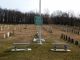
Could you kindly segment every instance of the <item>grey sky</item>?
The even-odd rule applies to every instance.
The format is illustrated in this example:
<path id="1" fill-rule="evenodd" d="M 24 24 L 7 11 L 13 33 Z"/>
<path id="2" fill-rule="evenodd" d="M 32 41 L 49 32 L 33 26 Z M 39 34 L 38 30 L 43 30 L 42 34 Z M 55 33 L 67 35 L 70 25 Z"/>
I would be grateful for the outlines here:
<path id="1" fill-rule="evenodd" d="M 80 1 L 78 0 L 42 0 L 42 13 L 46 12 L 44 11 L 49 11 L 49 13 L 53 13 L 52 12 L 57 10 L 68 11 L 73 11 L 77 14 L 78 13 L 79 15 L 80 11 L 80 7 L 79 9 L 80 3 Z M 12 9 L 16 9 L 24 12 L 29 11 L 37 11 L 38 13 L 38 5 L 39 1 L 38 3 L 39 0 L 0 0 L 0 7 L 5 8 Z"/>

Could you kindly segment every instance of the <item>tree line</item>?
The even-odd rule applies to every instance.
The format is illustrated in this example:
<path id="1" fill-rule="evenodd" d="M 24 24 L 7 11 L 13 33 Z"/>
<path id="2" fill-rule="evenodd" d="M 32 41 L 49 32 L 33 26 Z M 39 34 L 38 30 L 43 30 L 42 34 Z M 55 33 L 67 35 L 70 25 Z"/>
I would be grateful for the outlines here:
<path id="1" fill-rule="evenodd" d="M 15 10 L 4 9 L 0 8 L 0 24 L 34 24 L 34 17 L 40 14 L 37 13 L 31 12 L 29 12 L 23 13 L 19 11 Z M 65 25 L 76 26 L 80 26 L 80 18 L 78 18 L 74 16 L 72 15 L 74 14 L 69 15 L 71 14 L 65 12 L 59 11 L 56 12 L 57 14 L 54 13 L 50 15 L 48 14 L 41 14 L 41 15 L 43 18 L 43 23 L 46 24 L 56 24 Z"/>

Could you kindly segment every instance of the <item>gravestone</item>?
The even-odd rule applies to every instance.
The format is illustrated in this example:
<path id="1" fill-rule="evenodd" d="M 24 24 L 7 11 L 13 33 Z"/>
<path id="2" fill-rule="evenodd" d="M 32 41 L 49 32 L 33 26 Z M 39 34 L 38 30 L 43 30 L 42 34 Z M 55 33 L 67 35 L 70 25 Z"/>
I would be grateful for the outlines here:
<path id="1" fill-rule="evenodd" d="M 71 39 L 69 36 L 67 40 L 69 43 Z"/>
<path id="2" fill-rule="evenodd" d="M 4 39 L 7 37 L 5 33 L 4 35 Z"/>
<path id="3" fill-rule="evenodd" d="M 66 34 L 65 36 L 65 40 L 67 40 L 68 36 Z"/>
<path id="4" fill-rule="evenodd" d="M 9 32 L 7 32 L 7 37 L 10 37 L 11 33 Z"/>
<path id="5" fill-rule="evenodd" d="M 74 39 L 71 39 L 70 42 L 73 43 L 74 43 Z"/>
<path id="6" fill-rule="evenodd" d="M 18 51 L 31 51 L 32 50 L 29 45 L 31 44 L 29 43 L 13 43 L 13 48 L 12 46 L 11 51 L 15 51 L 13 52 Z"/>
<path id="7" fill-rule="evenodd" d="M 60 51 L 58 52 L 63 51 L 71 51 L 68 47 L 68 45 L 64 43 L 53 43 L 53 48 L 49 50 L 54 51 Z"/>

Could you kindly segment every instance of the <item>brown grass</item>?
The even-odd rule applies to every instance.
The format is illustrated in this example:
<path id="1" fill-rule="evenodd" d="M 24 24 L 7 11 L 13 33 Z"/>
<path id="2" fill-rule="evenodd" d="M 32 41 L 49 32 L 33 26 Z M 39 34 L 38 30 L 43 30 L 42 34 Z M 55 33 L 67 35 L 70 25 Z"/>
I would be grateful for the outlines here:
<path id="1" fill-rule="evenodd" d="M 53 32 L 54 33 L 49 33 L 48 30 L 49 26 L 48 25 L 46 26 L 47 25 L 42 26 L 46 29 L 42 29 L 42 33 L 44 37 L 44 39 L 47 41 L 42 45 L 38 45 L 33 43 L 32 42 L 33 38 L 36 33 L 36 27 L 33 25 L 14 25 L 16 26 L 12 25 L 8 25 L 10 26 L 10 28 L 2 31 L 0 31 L 0 33 L 6 32 L 5 33 L 8 31 L 11 31 L 11 33 L 14 29 L 14 35 L 13 35 L 9 38 L 4 39 L 0 38 L 0 60 L 80 60 L 80 48 L 72 44 L 68 43 L 71 50 L 71 52 L 53 52 L 49 50 L 53 47 L 52 44 L 55 40 L 63 42 L 65 42 L 65 41 L 60 39 L 61 32 L 62 33 L 68 34 L 75 37 L 75 39 L 78 35 L 76 35 L 74 36 L 73 34 L 64 32 L 65 31 L 60 30 L 59 26 L 55 25 L 53 25 L 53 30 L 52 28 Z M 13 41 L 14 42 L 30 42 L 33 44 L 30 45 L 33 50 L 32 51 L 20 52 L 9 52 L 5 51 L 9 48 L 8 47 L 12 46 Z M 0 35 L 2 35 L 1 33 Z"/>

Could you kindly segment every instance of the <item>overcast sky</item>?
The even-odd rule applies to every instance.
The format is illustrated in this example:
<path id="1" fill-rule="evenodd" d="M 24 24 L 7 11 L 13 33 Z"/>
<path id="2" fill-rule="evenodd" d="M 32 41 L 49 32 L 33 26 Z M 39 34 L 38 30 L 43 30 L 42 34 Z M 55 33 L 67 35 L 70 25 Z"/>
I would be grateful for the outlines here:
<path id="1" fill-rule="evenodd" d="M 74 11 L 74 13 L 79 14 L 80 12 L 80 0 L 42 0 L 42 13 L 46 13 L 44 12 L 47 11 L 50 13 L 52 13 L 52 12 L 57 10 L 66 11 Z M 38 11 L 39 0 L 0 0 L 0 6 L 1 8 L 14 9 L 24 12 L 33 11 L 37 12 L 35 11 L 39 12 Z"/>

